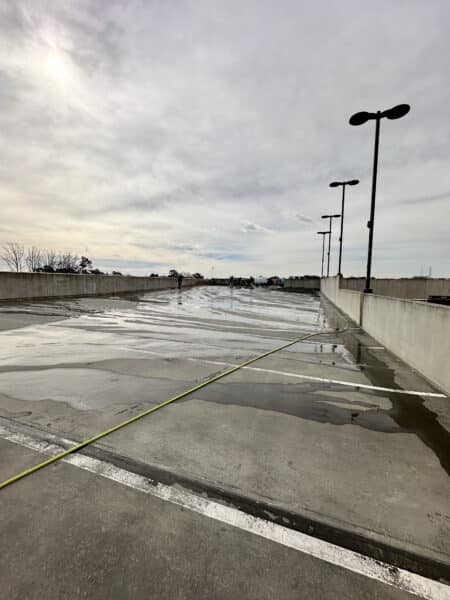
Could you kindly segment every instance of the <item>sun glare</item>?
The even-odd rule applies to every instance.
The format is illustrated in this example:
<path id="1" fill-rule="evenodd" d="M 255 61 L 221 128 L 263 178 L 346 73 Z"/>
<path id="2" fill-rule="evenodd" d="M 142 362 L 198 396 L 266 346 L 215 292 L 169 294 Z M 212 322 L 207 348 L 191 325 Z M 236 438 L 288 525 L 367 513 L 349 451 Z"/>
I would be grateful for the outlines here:
<path id="1" fill-rule="evenodd" d="M 56 54 L 52 54 L 47 58 L 46 63 L 46 67 L 49 74 L 53 77 L 61 82 L 65 81 L 67 77 L 67 68 L 65 63 L 62 57 Z"/>

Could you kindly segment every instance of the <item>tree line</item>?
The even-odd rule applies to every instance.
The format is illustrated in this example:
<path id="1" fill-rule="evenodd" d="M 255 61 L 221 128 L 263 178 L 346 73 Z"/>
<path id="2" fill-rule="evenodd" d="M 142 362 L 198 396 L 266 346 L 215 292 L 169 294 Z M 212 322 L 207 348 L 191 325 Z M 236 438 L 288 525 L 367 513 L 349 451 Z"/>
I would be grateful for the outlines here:
<path id="1" fill-rule="evenodd" d="M 70 252 L 66 252 L 51 250 L 45 250 L 33 245 L 26 248 L 23 244 L 16 242 L 8 242 L 1 247 L 0 256 L 0 260 L 4 262 L 10 271 L 19 272 L 27 271 L 32 272 L 63 273 L 94 274 L 104 274 L 98 269 L 93 267 L 92 262 L 88 257 L 80 256 Z"/>

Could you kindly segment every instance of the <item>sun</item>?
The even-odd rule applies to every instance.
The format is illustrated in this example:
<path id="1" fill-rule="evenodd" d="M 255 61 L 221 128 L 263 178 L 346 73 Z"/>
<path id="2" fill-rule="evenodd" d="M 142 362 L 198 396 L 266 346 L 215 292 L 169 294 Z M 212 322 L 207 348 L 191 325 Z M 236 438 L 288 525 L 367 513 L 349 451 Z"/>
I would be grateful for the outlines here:
<path id="1" fill-rule="evenodd" d="M 59 54 L 54 53 L 47 57 L 46 64 L 47 73 L 59 81 L 64 82 L 67 78 L 67 67 L 63 58 Z"/>

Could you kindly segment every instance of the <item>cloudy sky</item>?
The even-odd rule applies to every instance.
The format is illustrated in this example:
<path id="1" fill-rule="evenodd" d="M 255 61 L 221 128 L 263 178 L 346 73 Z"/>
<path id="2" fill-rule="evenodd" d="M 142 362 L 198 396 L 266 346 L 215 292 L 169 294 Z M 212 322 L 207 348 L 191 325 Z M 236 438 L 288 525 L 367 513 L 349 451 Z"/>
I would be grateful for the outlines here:
<path id="1" fill-rule="evenodd" d="M 348 191 L 345 228 L 344 274 L 364 274 L 366 256 L 374 124 L 350 127 L 348 119 L 354 111 L 384 109 L 406 101 L 412 110 L 403 120 L 382 122 L 373 273 L 378 276 L 417 275 L 431 267 L 435 276 L 450 276 L 450 84 L 450 3 L 446 0 L 295 0 L 141 0 L 0 1 L 0 245 L 10 240 L 89 255 L 99 267 L 133 273 L 166 272 L 171 268 L 217 275 L 300 274 L 320 272 L 321 238 L 315 233 L 325 226 L 319 215 L 340 209 L 339 191 L 327 187 L 332 179 L 359 178 L 362 184 Z M 336 270 L 337 253 L 335 244 L 331 270 Z"/>

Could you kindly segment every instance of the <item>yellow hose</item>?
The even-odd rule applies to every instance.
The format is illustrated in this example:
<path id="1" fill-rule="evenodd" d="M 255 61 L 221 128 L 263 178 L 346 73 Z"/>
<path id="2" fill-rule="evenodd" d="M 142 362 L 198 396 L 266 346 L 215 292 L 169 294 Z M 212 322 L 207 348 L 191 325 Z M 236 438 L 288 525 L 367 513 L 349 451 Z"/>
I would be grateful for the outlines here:
<path id="1" fill-rule="evenodd" d="M 326 332 L 316 332 L 305 335 L 248 360 L 221 373 L 204 381 L 196 386 L 185 391 L 110 428 L 59 453 L 54 456 L 7 479 L 0 483 L 0 490 L 47 466 L 113 433 L 174 402 L 242 368 L 276 352 L 316 335 L 323 334 Z"/>

